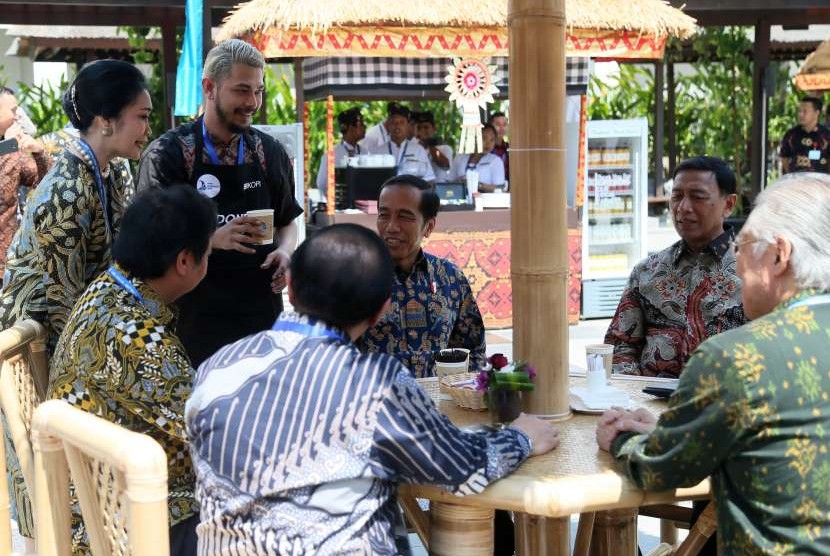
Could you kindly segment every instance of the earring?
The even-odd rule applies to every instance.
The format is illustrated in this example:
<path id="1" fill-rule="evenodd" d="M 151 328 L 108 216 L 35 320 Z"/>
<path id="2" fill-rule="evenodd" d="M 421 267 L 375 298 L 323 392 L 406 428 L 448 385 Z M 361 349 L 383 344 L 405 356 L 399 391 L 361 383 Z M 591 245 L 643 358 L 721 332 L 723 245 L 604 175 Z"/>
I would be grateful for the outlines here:
<path id="1" fill-rule="evenodd" d="M 105 136 L 112 136 L 113 134 L 113 129 L 110 127 L 106 127 L 102 129 L 102 135 Z"/>

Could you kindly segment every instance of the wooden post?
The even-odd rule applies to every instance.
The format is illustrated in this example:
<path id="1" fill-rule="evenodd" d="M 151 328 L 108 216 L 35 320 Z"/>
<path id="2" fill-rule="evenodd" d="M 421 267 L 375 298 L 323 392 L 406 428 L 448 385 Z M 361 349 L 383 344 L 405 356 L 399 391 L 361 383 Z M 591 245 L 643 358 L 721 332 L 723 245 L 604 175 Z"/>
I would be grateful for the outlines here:
<path id="1" fill-rule="evenodd" d="M 511 222 L 514 355 L 516 359 L 527 360 L 538 369 L 537 384 L 527 409 L 532 413 L 557 418 L 569 416 L 567 291 L 568 269 L 564 124 L 565 78 L 565 0 L 509 0 L 508 27 L 510 50 L 510 81 L 511 143 L 509 154 L 511 161 Z"/>
<path id="2" fill-rule="evenodd" d="M 434 556 L 489 556 L 493 554 L 494 512 L 493 508 L 481 508 L 470 506 L 464 506 L 432 501 L 430 505 L 430 516 L 431 520 L 429 536 L 430 554 Z"/>
<path id="3" fill-rule="evenodd" d="M 517 512 L 514 514 L 516 537 L 516 556 L 568 556 L 570 552 L 570 544 L 569 540 L 570 526 L 569 518 L 546 518 Z"/>
<path id="4" fill-rule="evenodd" d="M 176 34 L 177 28 L 176 21 L 171 19 L 166 19 L 162 24 L 162 63 L 164 79 L 163 81 L 164 93 L 164 121 L 169 128 L 175 127 L 174 106 L 175 100 L 177 64 L 176 57 Z"/>
<path id="5" fill-rule="evenodd" d="M 664 66 L 662 60 L 657 60 L 654 65 L 655 77 L 655 118 L 654 141 L 654 165 L 655 195 L 658 195 L 661 190 L 664 179 L 663 162 L 664 147 L 663 149 L 665 113 L 664 92 Z"/>
<path id="6" fill-rule="evenodd" d="M 637 552 L 637 508 L 629 509 L 624 509 L 596 512 L 590 550 L 591 556 L 603 556 L 611 554 L 622 556 L 635 556 Z"/>
<path id="7" fill-rule="evenodd" d="M 297 118 L 297 122 L 303 123 L 304 119 L 304 108 L 305 102 L 304 98 L 302 58 L 295 58 L 293 62 L 294 74 L 295 96 L 295 101 Z"/>
<path id="8" fill-rule="evenodd" d="M 669 164 L 669 176 L 673 176 L 677 163 L 676 124 L 676 87 L 674 65 L 673 61 L 669 61 L 667 65 L 667 110 L 668 114 L 667 121 L 668 148 Z"/>
<path id="9" fill-rule="evenodd" d="M 768 21 L 762 19 L 755 25 L 755 35 L 753 55 L 753 92 L 751 142 L 751 181 L 752 189 L 750 195 L 750 200 L 754 200 L 755 196 L 764 188 L 766 181 L 766 150 L 768 97 L 766 87 L 766 77 L 770 55 L 770 25 Z"/>

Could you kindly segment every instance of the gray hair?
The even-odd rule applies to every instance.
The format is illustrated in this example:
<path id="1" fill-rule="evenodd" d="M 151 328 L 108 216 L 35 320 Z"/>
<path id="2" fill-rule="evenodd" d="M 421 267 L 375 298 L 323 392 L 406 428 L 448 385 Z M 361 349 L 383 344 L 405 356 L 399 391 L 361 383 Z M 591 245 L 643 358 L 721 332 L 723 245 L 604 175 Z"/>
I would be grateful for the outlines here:
<path id="1" fill-rule="evenodd" d="M 756 199 L 755 206 L 747 220 L 744 229 L 760 241 L 753 248 L 759 253 L 778 238 L 786 239 L 792 246 L 791 262 L 795 279 L 801 289 L 815 288 L 823 290 L 830 289 L 830 202 L 830 176 L 816 173 L 794 173 L 784 177 L 763 191 Z"/>
<path id="2" fill-rule="evenodd" d="M 242 64 L 259 69 L 265 68 L 265 61 L 261 52 L 247 42 L 237 39 L 230 39 L 220 43 L 209 51 L 204 64 L 203 78 L 208 78 L 214 81 L 221 81 L 230 75 L 234 64 Z"/>

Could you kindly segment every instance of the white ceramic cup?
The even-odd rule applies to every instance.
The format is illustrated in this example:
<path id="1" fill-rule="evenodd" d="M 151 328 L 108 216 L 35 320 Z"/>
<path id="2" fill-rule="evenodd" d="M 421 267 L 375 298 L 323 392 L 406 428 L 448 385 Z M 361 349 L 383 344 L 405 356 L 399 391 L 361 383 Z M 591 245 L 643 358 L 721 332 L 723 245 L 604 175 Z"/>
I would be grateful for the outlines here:
<path id="1" fill-rule="evenodd" d="M 260 229 L 264 236 L 262 240 L 254 243 L 258 245 L 264 245 L 273 244 L 274 226 L 273 228 L 274 218 L 274 209 L 259 209 L 246 212 L 247 216 L 257 219 L 260 224 Z"/>

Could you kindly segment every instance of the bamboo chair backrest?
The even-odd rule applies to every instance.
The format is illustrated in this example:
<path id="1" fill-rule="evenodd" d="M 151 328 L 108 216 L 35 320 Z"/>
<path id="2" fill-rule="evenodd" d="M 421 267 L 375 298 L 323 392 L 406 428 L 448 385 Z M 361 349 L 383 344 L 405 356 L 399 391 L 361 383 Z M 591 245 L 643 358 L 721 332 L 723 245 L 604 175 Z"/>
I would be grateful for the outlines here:
<path id="1" fill-rule="evenodd" d="M 36 501 L 36 517 L 52 523 L 54 530 L 37 536 L 38 553 L 42 556 L 68 556 L 71 552 L 70 527 L 69 475 L 74 485 L 93 556 L 169 556 L 169 530 L 167 506 L 167 465 L 165 453 L 158 443 L 146 435 L 138 434 L 57 400 L 50 400 L 40 405 L 35 413 L 33 428 L 35 443 L 36 493 L 40 494 Z"/>
<path id="2" fill-rule="evenodd" d="M 40 324 L 32 320 L 25 320 L 0 333 L 0 404 L 4 417 L 3 425 L 7 430 L 19 462 L 27 490 L 31 497 L 34 487 L 33 455 L 30 435 L 32 418 L 35 408 L 44 398 L 48 380 L 48 366 L 46 361 L 45 330 Z M 0 554 L 10 554 L 12 549 L 8 489 L 3 486 L 0 490 Z M 0 464 L 3 478 L 7 475 L 6 463 L 5 442 L 0 442 Z"/>

